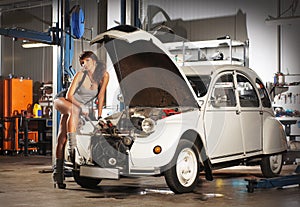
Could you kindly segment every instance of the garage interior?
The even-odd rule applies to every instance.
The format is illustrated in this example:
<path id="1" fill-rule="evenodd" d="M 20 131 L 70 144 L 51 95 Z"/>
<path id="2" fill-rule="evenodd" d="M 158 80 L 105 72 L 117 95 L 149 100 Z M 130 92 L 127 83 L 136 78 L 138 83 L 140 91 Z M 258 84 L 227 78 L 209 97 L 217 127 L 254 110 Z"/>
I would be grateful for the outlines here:
<path id="1" fill-rule="evenodd" d="M 63 206 L 67 205 L 78 206 L 173 206 L 217 206 L 300 206 L 300 201 L 300 83 L 300 63 L 299 59 L 300 49 L 300 7 L 297 0 L 268 0 L 264 1 L 222 0 L 209 1 L 205 0 L 89 0 L 0 0 L 0 117 L 0 178 L 1 182 L 0 193 L 0 200 L 3 206 Z M 120 25 L 130 25 L 157 35 L 179 67 L 198 64 L 205 65 L 235 65 L 248 67 L 254 70 L 259 76 L 270 94 L 274 115 L 284 128 L 288 146 L 287 152 L 283 156 L 284 162 L 280 176 L 273 179 L 262 177 L 259 166 L 249 166 L 241 165 L 233 167 L 213 170 L 214 181 L 206 181 L 202 173 L 200 181 L 193 192 L 184 194 L 176 194 L 169 189 L 162 177 L 126 177 L 119 180 L 105 180 L 94 189 L 85 189 L 76 184 L 72 176 L 72 170 L 65 168 L 65 177 L 66 189 L 53 188 L 52 174 L 60 115 L 53 107 L 54 96 L 60 91 L 69 86 L 76 72 L 81 69 L 78 58 L 82 51 L 89 50 L 94 51 L 100 59 L 105 60 L 108 72 L 113 73 L 113 64 L 106 52 L 97 45 L 90 45 L 90 41 L 101 33 Z M 108 116 L 124 107 L 117 96 L 120 92 L 117 83 L 117 77 L 112 75 L 107 90 L 103 117 Z M 71 21 L 79 17 L 83 18 L 75 22 Z"/>

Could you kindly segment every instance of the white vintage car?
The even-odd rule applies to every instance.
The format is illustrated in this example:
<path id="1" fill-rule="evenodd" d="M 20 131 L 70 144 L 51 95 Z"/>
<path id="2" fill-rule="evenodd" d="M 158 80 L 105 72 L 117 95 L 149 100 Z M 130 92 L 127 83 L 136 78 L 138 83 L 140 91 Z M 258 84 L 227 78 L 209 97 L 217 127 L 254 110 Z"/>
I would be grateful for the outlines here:
<path id="1" fill-rule="evenodd" d="M 286 137 L 282 125 L 275 119 L 269 96 L 262 82 L 254 71 L 248 68 L 230 65 L 225 66 L 185 67 L 178 67 L 160 41 L 152 35 L 142 30 L 130 26 L 122 25 L 109 30 L 97 36 L 90 44 L 103 44 L 112 61 L 121 88 L 124 110 L 110 116 L 99 122 L 86 121 L 81 127 L 77 136 L 77 146 L 73 173 L 75 181 L 83 187 L 92 188 L 99 184 L 102 179 L 118 179 L 122 176 L 136 176 L 163 175 L 170 189 L 176 193 L 184 193 L 192 191 L 195 187 L 199 179 L 199 173 L 203 170 L 207 180 L 213 180 L 212 170 L 217 168 L 245 164 L 260 164 L 263 175 L 267 177 L 275 176 L 280 173 L 283 161 L 282 155 L 287 149 Z"/>

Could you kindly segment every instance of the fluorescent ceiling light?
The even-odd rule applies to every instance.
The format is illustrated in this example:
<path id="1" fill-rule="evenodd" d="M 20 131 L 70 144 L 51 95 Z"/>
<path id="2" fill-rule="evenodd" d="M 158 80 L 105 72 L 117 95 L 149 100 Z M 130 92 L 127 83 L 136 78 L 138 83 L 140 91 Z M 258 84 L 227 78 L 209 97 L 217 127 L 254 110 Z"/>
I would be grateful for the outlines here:
<path id="1" fill-rule="evenodd" d="M 52 45 L 44 43 L 36 42 L 23 42 L 22 45 L 22 47 L 27 49 L 28 48 L 32 48 L 47 47 L 52 46 Z"/>

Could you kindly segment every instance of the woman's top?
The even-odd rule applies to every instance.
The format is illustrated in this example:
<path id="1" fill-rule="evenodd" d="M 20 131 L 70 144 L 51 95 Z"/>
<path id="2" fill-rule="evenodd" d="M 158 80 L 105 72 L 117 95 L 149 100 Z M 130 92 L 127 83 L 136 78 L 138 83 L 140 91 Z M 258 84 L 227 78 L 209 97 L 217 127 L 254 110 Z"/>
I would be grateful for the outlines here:
<path id="1" fill-rule="evenodd" d="M 87 75 L 87 73 L 85 72 L 75 91 L 74 96 L 74 97 L 77 101 L 81 103 L 86 104 L 95 98 L 98 94 L 99 90 L 101 87 L 101 85 L 98 86 L 98 89 L 94 89 L 92 90 L 84 87 L 82 83 L 83 83 Z M 62 97 L 66 97 L 66 92 L 67 94 L 68 89 L 65 89 L 56 94 L 55 99 Z"/>
<path id="2" fill-rule="evenodd" d="M 85 104 L 91 101 L 92 99 L 96 97 L 98 93 L 98 89 L 93 89 L 95 90 L 88 89 L 83 86 L 83 83 L 76 92 L 75 91 L 74 98 L 79 102 Z"/>

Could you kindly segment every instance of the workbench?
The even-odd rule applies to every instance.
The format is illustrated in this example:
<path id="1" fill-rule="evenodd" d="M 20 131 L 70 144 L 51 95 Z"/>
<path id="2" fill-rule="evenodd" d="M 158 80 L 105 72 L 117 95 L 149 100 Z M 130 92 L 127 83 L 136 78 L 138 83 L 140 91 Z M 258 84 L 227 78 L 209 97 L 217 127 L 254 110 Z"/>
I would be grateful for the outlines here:
<path id="1" fill-rule="evenodd" d="M 286 153 L 284 155 L 284 160 L 285 164 L 292 164 L 296 162 L 296 159 L 300 159 L 300 129 L 299 125 L 300 121 L 300 117 L 290 117 L 284 116 L 282 117 L 278 117 L 277 119 L 284 125 L 288 143 L 288 149 Z M 292 146 L 293 144 L 293 148 Z"/>
<path id="2" fill-rule="evenodd" d="M 38 148 L 38 153 L 43 155 L 47 155 L 47 151 L 52 150 L 52 119 L 42 118 L 24 118 L 24 124 L 25 122 L 24 129 L 25 138 L 24 141 L 24 154 L 27 155 L 28 153 L 28 132 L 31 131 L 38 131 L 38 142 L 36 143 Z"/>
<path id="3" fill-rule="evenodd" d="M 22 152 L 26 157 L 29 151 L 32 152 L 36 152 L 40 154 L 46 155 L 49 150 L 51 154 L 52 146 L 52 120 L 45 118 L 28 118 L 21 116 L 14 116 L 10 117 L 2 117 L 1 120 L 2 129 L 1 130 L 1 151 L 5 154 L 13 154 Z"/>

